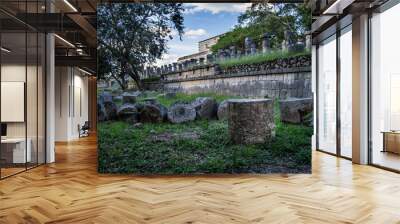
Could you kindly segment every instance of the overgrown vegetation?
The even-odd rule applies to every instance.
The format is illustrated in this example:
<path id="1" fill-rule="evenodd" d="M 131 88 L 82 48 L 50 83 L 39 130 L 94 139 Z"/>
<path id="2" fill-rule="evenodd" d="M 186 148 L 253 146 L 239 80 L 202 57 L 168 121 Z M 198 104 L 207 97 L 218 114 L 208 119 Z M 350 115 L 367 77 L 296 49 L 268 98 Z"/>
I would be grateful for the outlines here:
<path id="1" fill-rule="evenodd" d="M 154 98 L 161 104 L 167 107 L 171 106 L 174 103 L 178 101 L 180 102 L 184 102 L 189 103 L 195 100 L 196 98 L 201 97 L 211 97 L 215 99 L 218 103 L 223 101 L 224 100 L 234 98 L 240 98 L 242 97 L 237 97 L 225 95 L 218 94 L 210 92 L 206 93 L 187 94 L 181 93 L 176 93 L 175 97 L 168 96 L 154 92 L 153 94 L 149 94 L 146 96 L 139 97 L 138 100 L 140 102 L 144 101 L 146 99 L 150 98 Z"/>
<path id="2" fill-rule="evenodd" d="M 158 76 L 153 76 L 155 77 L 151 77 L 143 79 L 142 78 L 142 82 L 153 82 L 160 81 L 160 77 Z"/>
<path id="3" fill-rule="evenodd" d="M 310 56 L 311 54 L 309 50 L 307 50 L 300 52 L 278 51 L 274 51 L 269 53 L 263 54 L 259 54 L 255 55 L 245 56 L 238 58 L 229 59 L 216 62 L 223 68 L 227 68 L 232 67 L 238 65 L 255 64 L 282 59 L 294 57 L 305 56 Z"/>
<path id="4" fill-rule="evenodd" d="M 236 145 L 231 143 L 229 139 L 228 124 L 226 120 L 202 120 L 181 124 L 160 123 L 156 124 L 145 124 L 140 128 L 136 128 L 125 122 L 109 122 L 99 123 L 98 129 L 99 153 L 99 172 L 106 173 L 164 174 L 226 173 L 280 173 L 284 172 L 293 173 L 299 173 L 310 172 L 311 166 L 311 142 L 312 128 L 306 126 L 285 124 L 280 121 L 278 108 L 276 104 L 276 137 L 264 144 L 246 145 Z M 178 94 L 176 99 L 168 99 L 162 96 L 157 97 L 161 103 L 167 106 L 178 100 L 189 101 L 199 95 L 184 95 Z M 207 94 L 215 97 L 219 102 L 228 97 L 213 94 Z M 162 140 L 158 140 L 156 136 L 162 136 Z M 194 137 L 181 137 L 183 136 L 196 136 Z"/>
<path id="5" fill-rule="evenodd" d="M 261 49 L 261 38 L 265 33 L 269 33 L 271 36 L 271 47 L 277 49 L 281 47 L 281 44 L 284 39 L 284 33 L 286 30 L 291 32 L 295 37 L 300 38 L 304 36 L 305 31 L 310 30 L 312 20 L 311 11 L 305 4 L 283 3 L 279 4 L 261 3 L 253 3 L 251 7 L 238 17 L 238 25 L 231 31 L 223 35 L 213 47 L 212 45 L 212 51 L 216 52 L 220 49 L 224 49 L 234 45 L 239 49 L 244 50 L 244 41 L 245 37 L 251 37 L 256 43 L 258 48 Z"/>
<path id="6" fill-rule="evenodd" d="M 138 89 L 143 89 L 142 82 L 140 75 L 144 69 L 143 65 L 147 64 L 151 65 L 161 58 L 163 54 L 167 52 L 167 44 L 168 40 L 172 39 L 172 32 L 175 30 L 180 38 L 183 34 L 184 27 L 183 22 L 183 16 L 184 8 L 182 3 L 162 3 L 128 4 L 116 3 L 114 4 L 101 4 L 97 7 L 98 19 L 97 23 L 98 57 L 98 79 L 111 80 L 115 80 L 120 85 L 121 89 L 126 90 L 130 79 L 134 81 Z"/>

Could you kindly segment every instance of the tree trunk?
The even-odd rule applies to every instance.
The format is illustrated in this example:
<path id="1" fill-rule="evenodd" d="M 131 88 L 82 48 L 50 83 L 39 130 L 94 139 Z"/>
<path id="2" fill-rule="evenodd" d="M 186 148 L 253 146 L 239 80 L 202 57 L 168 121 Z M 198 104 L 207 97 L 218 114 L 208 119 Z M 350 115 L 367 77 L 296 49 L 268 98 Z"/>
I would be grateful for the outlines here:
<path id="1" fill-rule="evenodd" d="M 139 74 L 135 71 L 134 71 L 132 67 L 132 70 L 128 73 L 130 77 L 134 80 L 136 84 L 138 89 L 141 91 L 143 90 L 143 83 L 141 79 Z"/>

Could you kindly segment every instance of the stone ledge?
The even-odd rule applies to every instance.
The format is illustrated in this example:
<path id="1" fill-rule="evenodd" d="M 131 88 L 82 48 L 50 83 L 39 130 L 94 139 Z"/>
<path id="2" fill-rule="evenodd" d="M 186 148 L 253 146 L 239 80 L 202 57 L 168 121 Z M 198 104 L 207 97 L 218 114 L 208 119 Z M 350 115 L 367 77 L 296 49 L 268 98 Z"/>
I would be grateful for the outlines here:
<path id="1" fill-rule="evenodd" d="M 203 80 L 218 79 L 224 78 L 245 77 L 251 76 L 268 75 L 281 74 L 290 73 L 294 73 L 311 72 L 311 66 L 306 66 L 308 67 L 302 67 L 288 68 L 280 69 L 264 70 L 248 72 L 242 72 L 234 74 L 235 73 L 226 73 L 219 75 L 213 75 L 198 77 L 181 79 L 171 80 L 160 80 L 161 83 L 175 83 L 191 81 Z"/>

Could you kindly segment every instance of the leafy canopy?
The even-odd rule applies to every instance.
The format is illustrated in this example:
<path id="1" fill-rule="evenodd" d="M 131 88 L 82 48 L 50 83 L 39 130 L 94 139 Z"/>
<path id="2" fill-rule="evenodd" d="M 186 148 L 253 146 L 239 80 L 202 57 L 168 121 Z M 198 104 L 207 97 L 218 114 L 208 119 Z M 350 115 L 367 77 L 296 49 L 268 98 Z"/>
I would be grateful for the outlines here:
<path id="1" fill-rule="evenodd" d="M 99 79 L 116 79 L 123 89 L 127 89 L 127 82 L 128 78 L 132 78 L 136 83 L 139 89 L 142 87 L 140 76 L 144 69 L 144 65 L 151 65 L 165 53 L 167 52 L 167 41 L 172 38 L 172 32 L 175 28 L 180 38 L 182 36 L 184 27 L 183 24 L 183 6 L 179 3 L 158 3 L 126 4 L 121 3 L 117 4 L 102 4 L 98 6 L 98 39 Z"/>
<path id="2" fill-rule="evenodd" d="M 219 49 L 223 49 L 233 45 L 240 49 L 244 49 L 244 41 L 245 37 L 251 37 L 259 46 L 261 43 L 261 37 L 266 33 L 272 34 L 271 44 L 273 48 L 279 48 L 284 38 L 284 31 L 287 30 L 292 32 L 298 37 L 302 37 L 307 30 L 310 30 L 311 26 L 311 11 L 305 4 L 283 3 L 278 4 L 260 3 L 253 3 L 244 13 L 239 16 L 238 21 L 238 25 L 231 31 L 222 36 L 219 40 L 217 44 L 212 47 L 213 52 L 215 52 Z"/>

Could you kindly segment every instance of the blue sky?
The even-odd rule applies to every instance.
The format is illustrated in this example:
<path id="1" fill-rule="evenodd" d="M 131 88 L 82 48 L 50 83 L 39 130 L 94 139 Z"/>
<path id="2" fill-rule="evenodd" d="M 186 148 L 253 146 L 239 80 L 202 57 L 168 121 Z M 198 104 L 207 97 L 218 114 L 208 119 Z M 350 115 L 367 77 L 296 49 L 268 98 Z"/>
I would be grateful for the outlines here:
<path id="1" fill-rule="evenodd" d="M 168 53 L 163 56 L 163 59 L 157 62 L 158 65 L 167 64 L 176 61 L 177 58 L 182 56 L 192 54 L 198 52 L 198 42 L 207 38 L 221 34 L 230 30 L 237 24 L 237 17 L 251 4 L 247 3 L 184 3 L 185 10 L 184 17 L 185 34 L 182 37 L 182 42 L 176 34 L 175 34 L 173 39 L 168 42 Z"/>

